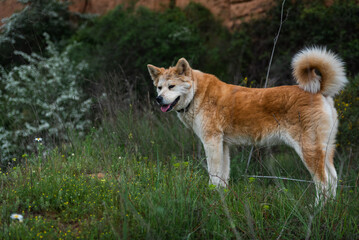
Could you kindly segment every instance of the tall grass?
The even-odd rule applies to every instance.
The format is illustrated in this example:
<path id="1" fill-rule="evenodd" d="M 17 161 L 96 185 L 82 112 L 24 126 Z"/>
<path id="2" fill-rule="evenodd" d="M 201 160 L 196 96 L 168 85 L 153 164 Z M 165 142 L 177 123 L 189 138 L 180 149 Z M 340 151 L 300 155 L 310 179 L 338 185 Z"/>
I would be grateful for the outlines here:
<path id="1" fill-rule="evenodd" d="M 315 191 L 309 175 L 294 152 L 288 148 L 256 149 L 252 155 L 253 159 L 247 171 L 248 148 L 232 149 L 232 165 L 231 180 L 227 189 L 218 189 L 208 183 L 208 177 L 204 162 L 204 153 L 197 146 L 198 142 L 191 132 L 186 130 L 172 114 L 163 115 L 153 111 L 136 111 L 135 104 L 116 115 L 117 119 L 106 125 L 102 124 L 92 130 L 85 139 L 73 139 L 72 144 L 63 145 L 46 155 L 40 153 L 46 142 L 39 145 L 37 153 L 15 160 L 23 162 L 6 173 L 1 173 L 0 239 L 75 239 L 229 239 L 233 238 L 286 239 L 355 239 L 359 237 L 358 223 L 359 209 L 358 178 L 354 156 L 339 153 L 336 159 L 336 165 L 341 174 L 337 198 L 320 209 L 313 206 Z M 303 182 L 255 177 L 271 175 L 307 180 Z M 24 215 L 24 222 L 20 223 L 10 219 L 10 215 L 15 212 Z"/>

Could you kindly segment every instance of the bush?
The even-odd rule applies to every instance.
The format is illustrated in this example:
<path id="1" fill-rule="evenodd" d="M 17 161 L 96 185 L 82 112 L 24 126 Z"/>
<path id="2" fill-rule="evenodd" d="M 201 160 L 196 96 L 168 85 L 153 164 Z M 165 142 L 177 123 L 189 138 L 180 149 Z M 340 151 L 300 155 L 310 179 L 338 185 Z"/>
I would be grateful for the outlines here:
<path id="1" fill-rule="evenodd" d="M 339 119 L 340 121 L 338 137 L 338 145 L 344 148 L 344 150 L 355 149 L 353 150 L 358 151 L 358 147 L 359 125 L 359 75 L 349 80 L 350 82 L 343 93 L 335 99 L 335 104 L 338 111 Z"/>
<path id="2" fill-rule="evenodd" d="M 220 48 L 224 48 L 223 37 L 229 36 L 227 31 L 218 23 L 214 19 L 208 10 L 196 4 L 190 4 L 184 12 L 178 8 L 169 9 L 161 13 L 151 11 L 144 8 L 133 9 L 120 6 L 101 17 L 94 20 L 85 27 L 76 33 L 73 39 L 81 44 L 71 53 L 75 60 L 86 59 L 90 66 L 91 71 L 90 75 L 96 80 L 111 72 L 119 72 L 131 79 L 138 79 L 135 90 L 143 96 L 153 89 L 146 67 L 148 63 L 158 66 L 166 67 L 175 64 L 179 58 L 184 57 L 196 67 L 204 71 L 208 70 L 223 76 L 226 71 L 226 67 L 219 67 L 224 65 L 222 60 L 226 57 L 222 55 Z"/>
<path id="3" fill-rule="evenodd" d="M 77 32 L 74 39 L 81 43 L 73 53 L 79 59 L 87 59 L 90 65 L 94 67 L 93 71 L 106 72 L 123 69 L 129 75 L 133 75 L 139 72 L 146 73 L 146 64 L 151 63 L 161 66 L 165 66 L 176 61 L 179 57 L 186 56 L 191 60 L 198 58 L 203 51 L 200 45 L 200 38 L 186 19 L 184 13 L 179 10 L 168 10 L 164 13 L 155 13 L 144 8 L 140 8 L 136 10 L 130 9 L 125 9 L 122 5 L 105 15 L 93 21 L 92 25 L 85 28 Z"/>
<path id="4" fill-rule="evenodd" d="M 24 64 L 26 61 L 21 55 L 13 53 L 15 51 L 21 51 L 29 54 L 32 52 L 41 53 L 46 46 L 46 41 L 42 33 L 47 32 L 53 42 L 60 42 L 65 40 L 73 34 L 76 28 L 74 22 L 75 19 L 78 23 L 83 19 L 84 15 L 70 13 L 68 9 L 68 1 L 48 0 L 17 0 L 24 5 L 24 9 L 11 15 L 10 17 L 2 20 L 4 24 L 0 28 L 0 65 L 7 68 L 16 65 Z M 74 21 L 69 21 L 71 17 Z"/>
<path id="5" fill-rule="evenodd" d="M 271 85 L 293 84 L 290 65 L 292 57 L 301 49 L 307 46 L 317 45 L 326 46 L 333 51 L 341 56 L 346 63 L 349 76 L 355 76 L 358 72 L 357 66 L 359 65 L 359 24 L 359 6 L 354 0 L 334 1 L 332 5 L 326 6 L 324 0 L 316 0 L 314 1 L 286 1 L 284 7 L 284 20 L 276 47 L 270 75 Z M 244 52 L 250 52 L 243 61 L 243 66 L 239 66 L 243 71 L 242 75 L 247 76 L 250 81 L 255 81 L 258 86 L 263 86 L 268 66 L 274 39 L 278 31 L 280 21 L 282 0 L 278 0 L 276 5 L 268 12 L 267 17 L 242 24 L 237 31 L 241 36 L 250 36 L 245 40 L 240 40 L 234 39 L 233 44 L 237 45 L 232 51 L 233 55 L 241 56 L 244 46 L 247 48 Z M 238 45 L 238 41 L 242 41 L 243 43 Z"/>
<path id="6" fill-rule="evenodd" d="M 77 81 L 83 77 L 83 73 L 88 65 L 84 62 L 76 64 L 70 60 L 68 55 L 73 45 L 68 46 L 61 54 L 55 47 L 53 43 L 49 40 L 49 36 L 45 34 L 47 45 L 46 52 L 50 57 L 44 58 L 34 53 L 30 55 L 18 51 L 14 53 L 20 55 L 30 63 L 28 64 L 14 67 L 8 73 L 1 67 L 0 78 L 1 89 L 5 89 L 0 94 L 0 114 L 2 117 L 0 120 L 0 131 L 1 161 L 2 163 L 21 151 L 29 150 L 33 147 L 30 141 L 36 137 L 42 137 L 50 143 L 69 140 L 69 135 L 74 134 L 81 134 L 90 122 L 86 116 L 89 112 L 90 108 L 91 100 L 85 99 L 82 89 L 78 86 Z"/>

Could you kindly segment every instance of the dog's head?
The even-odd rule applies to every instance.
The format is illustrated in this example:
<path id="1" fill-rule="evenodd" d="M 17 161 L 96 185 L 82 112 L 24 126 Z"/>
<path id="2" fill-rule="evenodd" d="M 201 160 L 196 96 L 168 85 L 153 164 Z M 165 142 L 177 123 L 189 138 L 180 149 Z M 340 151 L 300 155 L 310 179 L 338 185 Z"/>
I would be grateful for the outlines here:
<path id="1" fill-rule="evenodd" d="M 167 69 L 159 68 L 149 64 L 147 66 L 153 82 L 157 89 L 158 96 L 157 96 L 156 100 L 161 107 L 161 112 L 168 112 L 173 109 L 177 111 L 183 110 L 191 103 L 194 93 L 192 74 L 192 70 L 188 62 L 182 57 L 177 63 L 175 67 L 171 67 Z"/>

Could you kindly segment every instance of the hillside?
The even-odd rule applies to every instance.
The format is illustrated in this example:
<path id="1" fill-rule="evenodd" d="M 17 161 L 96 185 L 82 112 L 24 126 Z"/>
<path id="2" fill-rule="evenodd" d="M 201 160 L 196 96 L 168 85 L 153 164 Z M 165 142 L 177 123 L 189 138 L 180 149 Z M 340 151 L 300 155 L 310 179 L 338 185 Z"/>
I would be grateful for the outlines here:
<path id="1" fill-rule="evenodd" d="M 355 0 L 341 1 L 291 1 L 273 0 L 273 5 L 267 9 L 260 1 L 191 1 L 137 1 L 135 7 L 129 3 L 116 6 L 119 1 L 83 0 L 69 6 L 58 0 L 23 0 L 25 7 L 8 0 L 0 0 L 0 11 L 9 15 L 15 11 L 1 26 L 0 39 L 0 239 L 262 239 L 359 239 L 359 164 L 357 160 L 359 156 L 359 6 Z M 156 90 L 147 69 L 147 64 L 163 67 L 173 66 L 180 58 L 185 57 L 193 68 L 215 75 L 224 82 L 250 88 L 271 87 L 296 84 L 292 75 L 291 60 L 299 50 L 312 45 L 325 47 L 339 56 L 345 63 L 345 73 L 350 83 L 333 99 L 338 113 L 338 130 L 334 163 L 338 176 L 337 196 L 322 205 L 315 205 L 315 184 L 296 151 L 285 146 L 231 146 L 230 151 L 231 159 L 230 182 L 225 188 L 218 188 L 209 183 L 205 150 L 196 135 L 182 124 L 175 112 L 163 113 L 156 102 Z M 253 125 L 258 119 L 245 117 Z M 302 116 L 298 111 L 298 121 L 303 120 Z"/>

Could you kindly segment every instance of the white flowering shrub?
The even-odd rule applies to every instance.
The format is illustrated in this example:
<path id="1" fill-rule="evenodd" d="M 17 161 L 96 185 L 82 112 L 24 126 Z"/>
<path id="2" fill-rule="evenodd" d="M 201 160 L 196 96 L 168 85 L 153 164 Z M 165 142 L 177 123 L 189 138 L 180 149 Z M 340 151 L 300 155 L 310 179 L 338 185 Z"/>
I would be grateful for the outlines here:
<path id="1" fill-rule="evenodd" d="M 14 50 L 30 53 L 34 52 L 41 53 L 46 46 L 46 40 L 43 36 L 44 31 L 49 34 L 51 40 L 60 44 L 65 44 L 67 39 L 73 35 L 79 26 L 91 19 L 95 15 L 77 13 L 69 11 L 69 7 L 70 1 L 66 0 L 17 0 L 17 2 L 23 5 L 22 9 L 8 17 L 0 20 L 0 65 L 7 69 L 15 65 L 20 65 L 24 63 L 22 56 L 14 54 Z"/>
<path id="2" fill-rule="evenodd" d="M 28 64 L 14 67 L 7 72 L 0 65 L 0 145 L 1 151 L 0 155 L 2 162 L 6 161 L 19 151 L 30 150 L 33 144 L 28 144 L 30 139 L 41 136 L 48 140 L 63 141 L 69 140 L 71 133 L 82 134 L 87 126 L 90 122 L 87 117 L 91 106 L 91 99 L 84 99 L 84 94 L 78 83 L 83 78 L 83 74 L 87 67 L 86 62 L 75 63 L 69 59 L 69 52 L 74 45 L 68 46 L 64 51 L 60 53 L 49 39 L 49 35 L 45 34 L 47 44 L 46 51 L 47 58 L 34 53 L 30 55 L 19 51 L 14 52 L 28 61 Z"/>

